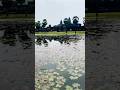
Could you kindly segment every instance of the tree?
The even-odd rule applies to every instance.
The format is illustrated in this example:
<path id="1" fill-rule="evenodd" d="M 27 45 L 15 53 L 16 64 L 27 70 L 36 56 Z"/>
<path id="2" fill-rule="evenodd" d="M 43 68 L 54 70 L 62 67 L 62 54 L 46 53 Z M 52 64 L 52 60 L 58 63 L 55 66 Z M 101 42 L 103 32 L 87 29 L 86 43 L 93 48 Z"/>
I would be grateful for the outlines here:
<path id="1" fill-rule="evenodd" d="M 44 28 L 45 28 L 47 24 L 47 20 L 45 19 L 43 19 L 42 26 Z"/>
<path id="2" fill-rule="evenodd" d="M 22 4 L 26 1 L 24 0 L 16 0 L 17 3 L 21 5 L 24 5 Z"/>
<path id="3" fill-rule="evenodd" d="M 39 30 L 41 26 L 41 25 L 40 21 L 36 22 L 35 21 L 35 26 L 37 30 Z"/>
<path id="4" fill-rule="evenodd" d="M 80 19 L 76 16 L 74 16 L 73 19 L 73 24 L 78 24 L 79 20 Z"/>
<path id="5" fill-rule="evenodd" d="M 70 23 L 69 22 L 68 18 L 65 18 L 64 21 L 63 21 L 66 26 Z"/>
<path id="6" fill-rule="evenodd" d="M 9 8 L 9 5 L 10 7 L 13 1 L 11 0 L 2 0 L 2 3 L 3 7 L 8 8 Z"/>
<path id="7" fill-rule="evenodd" d="M 12 5 L 13 1 L 11 0 L 2 0 L 2 4 L 5 12 L 8 17 L 8 13 Z"/>
<path id="8" fill-rule="evenodd" d="M 76 16 L 73 17 L 73 21 L 75 32 L 76 35 L 76 29 L 80 26 L 78 24 L 79 20 L 80 19 Z"/>
<path id="9" fill-rule="evenodd" d="M 68 23 L 71 24 L 71 18 L 69 16 L 68 21 Z"/>
<path id="10" fill-rule="evenodd" d="M 52 26 L 50 24 L 48 27 L 48 31 L 52 31 Z"/>
<path id="11" fill-rule="evenodd" d="M 71 18 L 69 17 L 70 18 L 65 18 L 64 21 L 65 26 L 67 30 L 70 30 L 71 28 L 72 23 L 71 22 Z"/>
<path id="12" fill-rule="evenodd" d="M 66 32 L 67 34 L 67 30 L 68 28 L 69 22 L 68 18 L 65 18 L 64 20 L 65 30 L 66 28 Z"/>
<path id="13" fill-rule="evenodd" d="M 64 25 L 62 20 L 61 19 L 59 26 L 59 31 L 63 31 L 63 25 Z"/>

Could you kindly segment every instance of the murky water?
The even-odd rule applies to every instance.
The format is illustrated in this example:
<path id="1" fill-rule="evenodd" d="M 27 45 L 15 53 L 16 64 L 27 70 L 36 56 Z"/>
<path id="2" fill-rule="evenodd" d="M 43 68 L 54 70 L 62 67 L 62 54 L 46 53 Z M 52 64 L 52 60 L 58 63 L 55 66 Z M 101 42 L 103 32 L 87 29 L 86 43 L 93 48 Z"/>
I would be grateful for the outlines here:
<path id="1" fill-rule="evenodd" d="M 47 37 L 36 37 L 35 42 L 36 40 L 35 49 L 35 84 L 36 90 L 85 90 L 85 37 L 84 35 L 82 36 L 71 36 Z"/>
<path id="2" fill-rule="evenodd" d="M 0 83 L 2 90 L 19 90 L 17 89 L 24 90 L 33 90 L 34 88 L 34 62 L 35 58 L 34 51 L 35 53 L 34 46 L 34 32 L 32 32 L 31 33 L 30 28 L 33 30 L 33 28 L 31 28 L 34 24 L 34 22 L 32 25 L 32 22 L 24 22 L 26 23 L 20 22 L 14 22 L 10 21 L 12 22 L 0 22 L 0 70 L 1 74 L 0 75 L 0 79 L 2 83 Z"/>
<path id="3" fill-rule="evenodd" d="M 120 81 L 119 77 L 120 75 L 118 67 L 119 69 L 120 67 L 119 58 L 120 54 L 119 56 L 120 49 L 119 48 L 120 44 L 119 40 L 120 42 L 119 34 L 120 36 L 120 21 L 119 19 L 115 19 L 111 18 L 111 19 L 104 18 L 103 20 L 90 20 L 86 21 L 86 27 L 87 29 L 85 46 L 86 52 L 85 50 L 86 54 L 85 56 L 86 62 L 86 81 L 85 85 L 86 85 L 85 89 L 88 90 L 119 90 L 120 86 L 118 83 Z"/>

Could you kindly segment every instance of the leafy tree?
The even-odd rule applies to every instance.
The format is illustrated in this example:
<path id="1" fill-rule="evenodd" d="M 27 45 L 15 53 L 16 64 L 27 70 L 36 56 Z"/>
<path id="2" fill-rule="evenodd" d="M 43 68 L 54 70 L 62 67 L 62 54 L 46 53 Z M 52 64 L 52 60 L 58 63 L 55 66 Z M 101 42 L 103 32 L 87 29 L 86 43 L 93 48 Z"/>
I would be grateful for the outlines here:
<path id="1" fill-rule="evenodd" d="M 67 24 L 68 20 L 66 17 L 63 22 L 65 23 L 63 24 Z"/>
<path id="2" fill-rule="evenodd" d="M 67 30 L 70 30 L 72 22 L 71 24 L 71 21 L 70 16 L 69 18 L 65 18 L 64 21 L 65 27 L 66 25 Z"/>
<path id="3" fill-rule="evenodd" d="M 52 31 L 52 26 L 50 24 L 48 27 L 48 31 Z"/>
<path id="4" fill-rule="evenodd" d="M 66 34 L 68 29 L 69 24 L 69 20 L 70 19 L 66 18 L 64 20 L 65 30 L 66 28 Z"/>
<path id="5" fill-rule="evenodd" d="M 63 31 L 63 25 L 64 25 L 62 20 L 61 19 L 59 26 L 59 31 Z"/>
<path id="6" fill-rule="evenodd" d="M 41 26 L 41 25 L 40 21 L 36 22 L 35 21 L 35 26 L 37 30 L 39 30 Z"/>
<path id="7" fill-rule="evenodd" d="M 43 19 L 42 26 L 44 28 L 45 28 L 47 24 L 47 20 L 45 19 Z"/>

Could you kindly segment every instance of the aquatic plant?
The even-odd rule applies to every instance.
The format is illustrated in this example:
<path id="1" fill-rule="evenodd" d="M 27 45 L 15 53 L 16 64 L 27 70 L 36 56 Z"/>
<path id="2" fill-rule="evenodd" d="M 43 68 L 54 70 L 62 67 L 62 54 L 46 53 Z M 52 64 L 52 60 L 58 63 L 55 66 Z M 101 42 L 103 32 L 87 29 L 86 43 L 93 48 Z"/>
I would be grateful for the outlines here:
<path id="1" fill-rule="evenodd" d="M 82 47 L 78 44 L 83 43 L 84 40 L 83 40 L 77 44 L 72 43 L 69 45 L 67 45 L 63 43 L 64 45 L 59 44 L 59 42 L 52 42 L 48 41 L 48 47 L 44 47 L 43 45 L 37 45 L 37 48 L 39 47 L 39 49 L 36 49 L 38 51 L 37 56 L 38 54 L 38 61 L 40 62 L 36 62 L 37 66 L 36 71 L 36 86 L 35 84 L 36 90 L 82 90 L 83 88 L 84 87 L 79 85 L 81 85 L 81 82 L 79 82 L 84 74 L 85 72 L 85 65 L 84 50 L 83 52 L 84 47 Z M 53 45 L 49 46 L 49 43 L 54 43 Z M 53 41 L 52 39 L 51 41 Z"/>

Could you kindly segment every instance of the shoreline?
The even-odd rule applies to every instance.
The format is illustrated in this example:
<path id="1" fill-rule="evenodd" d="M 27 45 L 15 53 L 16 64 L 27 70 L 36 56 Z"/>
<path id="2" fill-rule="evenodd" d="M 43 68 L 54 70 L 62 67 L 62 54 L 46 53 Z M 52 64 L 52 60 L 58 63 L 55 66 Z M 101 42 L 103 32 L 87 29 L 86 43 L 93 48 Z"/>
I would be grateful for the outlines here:
<path id="1" fill-rule="evenodd" d="M 118 20 L 120 17 L 120 12 L 107 12 L 99 13 L 98 11 L 97 15 L 97 19 L 100 20 L 113 20 L 111 19 L 115 20 Z M 96 13 L 86 13 L 85 19 L 88 20 L 95 20 L 96 18 Z"/>
<path id="2" fill-rule="evenodd" d="M 54 31 L 52 32 L 35 32 L 35 36 L 60 36 L 69 35 L 85 35 L 85 31 L 76 31 L 76 34 L 75 33 L 75 31 L 68 31 L 67 33 L 65 32 L 60 32 Z"/>

